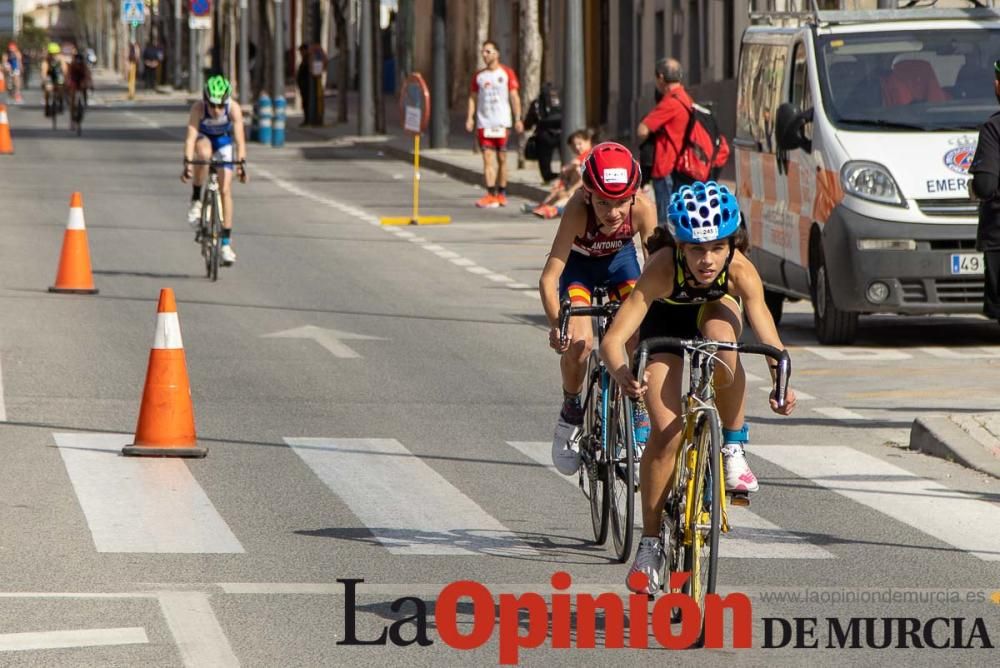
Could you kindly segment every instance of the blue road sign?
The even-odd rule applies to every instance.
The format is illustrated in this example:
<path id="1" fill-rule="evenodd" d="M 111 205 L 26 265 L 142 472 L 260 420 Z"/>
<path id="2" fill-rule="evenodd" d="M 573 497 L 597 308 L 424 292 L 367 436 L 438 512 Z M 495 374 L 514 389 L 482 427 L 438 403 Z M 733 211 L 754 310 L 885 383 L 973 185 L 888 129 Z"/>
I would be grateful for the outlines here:
<path id="1" fill-rule="evenodd" d="M 145 9 L 144 0 L 122 0 L 121 16 L 124 23 L 130 23 L 134 25 L 145 23 Z"/>

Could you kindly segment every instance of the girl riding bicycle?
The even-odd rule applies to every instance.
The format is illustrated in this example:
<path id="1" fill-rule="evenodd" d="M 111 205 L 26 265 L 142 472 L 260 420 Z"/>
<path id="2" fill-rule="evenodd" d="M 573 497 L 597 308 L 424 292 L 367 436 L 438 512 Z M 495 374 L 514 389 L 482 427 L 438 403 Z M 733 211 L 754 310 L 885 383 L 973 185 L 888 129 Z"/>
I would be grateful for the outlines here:
<path id="1" fill-rule="evenodd" d="M 766 303 L 760 276 L 745 254 L 747 239 L 736 197 L 725 187 L 710 181 L 680 188 L 671 198 L 668 225 L 671 238 L 659 228 L 648 246 L 652 254 L 629 298 L 619 311 L 601 345 L 601 355 L 617 384 L 632 397 L 645 396 L 652 429 L 640 465 L 643 533 L 631 572 L 640 571 L 647 574 L 649 595 L 659 590 L 662 553 L 659 543 L 660 519 L 682 435 L 681 407 L 683 359 L 671 354 L 653 355 L 641 383 L 632 374 L 625 355 L 625 344 L 638 328 L 641 339 L 659 336 L 738 341 L 742 332 L 744 312 L 759 342 L 784 350 Z M 749 492 L 758 489 L 757 481 L 746 462 L 742 446 L 748 441 L 744 413 L 746 377 L 737 352 L 719 352 L 715 375 L 716 401 L 724 432 L 723 460 L 727 490 Z M 769 403 L 774 412 L 787 416 L 795 407 L 795 395 L 789 388 L 785 405 L 779 408 L 773 395 Z"/>
<path id="2" fill-rule="evenodd" d="M 640 273 L 633 237 L 638 233 L 644 246 L 656 227 L 655 206 L 638 191 L 641 178 L 639 166 L 627 148 L 614 142 L 606 142 L 594 147 L 582 165 L 582 191 L 577 191 L 566 205 L 539 283 L 544 310 L 550 324 L 549 345 L 561 355 L 560 366 L 562 378 L 563 401 L 552 444 L 552 456 L 555 467 L 564 475 L 573 475 L 579 468 L 578 436 L 583 417 L 581 398 L 586 372 L 586 362 L 592 349 L 593 329 L 590 317 L 572 317 L 570 321 L 567 340 L 562 340 L 559 324 L 560 299 L 568 296 L 574 306 L 589 306 L 593 288 L 599 285 L 607 286 L 611 294 L 623 300 L 627 297 Z"/>

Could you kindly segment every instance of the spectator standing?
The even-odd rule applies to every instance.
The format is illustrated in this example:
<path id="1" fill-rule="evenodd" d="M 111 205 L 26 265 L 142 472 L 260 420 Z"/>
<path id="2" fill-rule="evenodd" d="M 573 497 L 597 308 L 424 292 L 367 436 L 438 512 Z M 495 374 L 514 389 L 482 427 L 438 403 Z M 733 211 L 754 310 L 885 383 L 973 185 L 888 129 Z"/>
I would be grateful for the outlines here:
<path id="1" fill-rule="evenodd" d="M 6 50 L 3 54 L 3 67 L 7 80 L 8 98 L 16 104 L 20 104 L 24 101 L 21 93 L 22 81 L 22 73 L 24 69 L 24 59 L 17 45 L 14 41 L 10 41 L 7 46 Z"/>
<path id="2" fill-rule="evenodd" d="M 562 124 L 561 117 L 561 104 L 558 91 L 554 84 L 550 82 L 546 82 L 542 85 L 540 95 L 530 104 L 524 120 L 524 126 L 526 130 L 535 129 L 533 136 L 536 155 L 542 180 L 548 184 L 559 175 L 552 170 L 551 162 L 554 151 L 559 145 Z"/>
<path id="3" fill-rule="evenodd" d="M 637 137 L 641 143 L 651 135 L 655 136 L 655 153 L 652 175 L 652 181 L 656 202 L 658 225 L 667 225 L 670 198 L 675 188 L 691 184 L 690 180 L 674 172 L 679 152 L 682 145 L 693 101 L 681 83 L 683 72 L 680 62 L 672 57 L 657 61 L 655 68 L 655 83 L 657 91 L 664 96 L 637 127 Z"/>
<path id="4" fill-rule="evenodd" d="M 512 125 L 516 133 L 524 132 L 521 118 L 521 102 L 518 94 L 519 82 L 515 73 L 511 68 L 501 64 L 498 46 L 491 40 L 486 40 L 482 45 L 481 53 L 485 67 L 476 72 L 472 79 L 468 105 L 466 128 L 468 132 L 476 131 L 476 138 L 482 151 L 484 167 L 484 180 L 488 193 L 475 203 L 479 208 L 494 208 L 506 205 L 507 168 L 506 163 L 506 151 L 509 132 Z"/>
<path id="5" fill-rule="evenodd" d="M 296 76 L 296 82 L 300 93 L 303 112 L 303 117 L 302 126 L 314 125 L 315 109 L 315 90 L 312 84 L 311 67 L 309 55 L 309 46 L 304 43 L 298 47 L 300 62 L 297 69 Z"/>
<path id="6" fill-rule="evenodd" d="M 327 55 L 322 47 L 319 43 L 315 43 L 310 47 L 309 55 L 311 83 L 313 92 L 314 102 L 313 124 L 317 126 L 322 126 L 324 122 L 325 108 L 323 77 L 327 67 Z"/>
<path id="7" fill-rule="evenodd" d="M 158 45 L 154 42 L 149 42 L 143 50 L 142 55 L 143 66 L 144 88 L 147 90 L 155 90 L 157 84 L 157 80 L 159 68 L 163 55 Z"/>
<path id="8" fill-rule="evenodd" d="M 1000 320 L 1000 110 L 991 116 L 980 126 L 977 148 L 969 171 L 972 175 L 971 188 L 980 201 L 976 248 L 984 253 L 984 297 L 983 312 L 989 319 Z M 994 63 L 994 87 L 997 98 L 1000 103 L 1000 59 Z"/>

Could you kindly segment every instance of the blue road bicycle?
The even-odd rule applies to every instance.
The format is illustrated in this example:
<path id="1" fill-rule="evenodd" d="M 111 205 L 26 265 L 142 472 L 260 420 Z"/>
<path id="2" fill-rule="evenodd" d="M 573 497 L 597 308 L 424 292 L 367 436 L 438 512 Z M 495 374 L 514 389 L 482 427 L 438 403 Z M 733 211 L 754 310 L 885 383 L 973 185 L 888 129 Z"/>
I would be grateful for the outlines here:
<path id="1" fill-rule="evenodd" d="M 604 545 L 611 527 L 614 551 L 619 563 L 627 562 L 632 552 L 635 496 L 637 485 L 635 464 L 636 452 L 632 401 L 619 389 L 598 354 L 600 343 L 621 302 L 607 300 L 608 292 L 603 286 L 593 289 L 590 306 L 572 306 L 568 298 L 560 304 L 560 337 L 565 342 L 570 318 L 578 316 L 593 317 L 594 342 L 587 364 L 583 405 L 584 413 L 582 426 L 577 438 L 580 455 L 579 486 L 589 501 L 595 544 Z"/>

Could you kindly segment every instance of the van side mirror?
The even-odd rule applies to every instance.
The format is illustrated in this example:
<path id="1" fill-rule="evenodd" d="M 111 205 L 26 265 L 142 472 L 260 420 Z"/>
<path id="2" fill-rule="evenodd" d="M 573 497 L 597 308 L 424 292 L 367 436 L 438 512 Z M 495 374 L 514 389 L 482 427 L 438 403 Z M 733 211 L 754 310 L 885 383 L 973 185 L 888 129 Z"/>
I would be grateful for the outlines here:
<path id="1" fill-rule="evenodd" d="M 807 152 L 812 152 L 812 142 L 806 138 L 803 131 L 806 124 L 812 121 L 814 112 L 812 108 L 800 112 L 791 103 L 783 103 L 778 108 L 776 114 L 776 142 L 780 151 L 788 151 L 800 148 Z"/>

